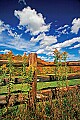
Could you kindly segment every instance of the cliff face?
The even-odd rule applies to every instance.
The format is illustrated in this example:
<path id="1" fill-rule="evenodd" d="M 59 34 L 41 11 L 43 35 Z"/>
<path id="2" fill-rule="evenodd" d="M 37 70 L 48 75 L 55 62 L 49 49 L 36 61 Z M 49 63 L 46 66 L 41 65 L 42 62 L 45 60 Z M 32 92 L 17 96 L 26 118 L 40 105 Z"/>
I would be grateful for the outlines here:
<path id="1" fill-rule="evenodd" d="M 50 73 L 54 73 L 55 66 L 54 62 L 45 62 L 45 61 L 40 59 L 40 58 L 37 59 L 38 65 L 38 69 L 40 72 L 41 73 L 45 73 L 43 72 Z M 68 67 L 68 73 L 80 73 L 80 61 L 70 61 L 66 62 Z M 76 76 L 72 75 L 69 77 L 74 76 L 74 77 Z M 64 62 L 62 64 L 64 67 Z M 79 75 L 79 77 L 80 77 L 80 76 Z"/>
<path id="2" fill-rule="evenodd" d="M 37 63 L 38 61 L 39 66 L 55 66 L 54 62 L 47 62 L 43 60 L 42 60 L 39 58 L 37 58 Z M 70 61 L 66 62 L 67 64 L 67 66 L 80 66 L 80 61 Z M 64 65 L 64 62 L 61 64 Z"/>
<path id="3" fill-rule="evenodd" d="M 37 58 L 38 67 L 39 66 L 54 66 L 54 62 L 47 62 L 39 58 Z"/>
<path id="4" fill-rule="evenodd" d="M 68 64 L 66 65 L 71 66 L 80 66 L 80 61 L 71 61 L 66 63 Z"/>
<path id="5" fill-rule="evenodd" d="M 38 75 L 41 74 L 45 74 L 43 75 L 48 74 L 54 74 L 55 70 L 55 66 L 54 62 L 47 62 L 39 58 L 37 58 L 37 71 Z M 68 79 L 75 78 L 80 78 L 80 61 L 70 61 L 66 62 L 67 64 L 67 69 L 68 67 L 67 72 L 71 74 L 68 76 Z M 18 67 L 16 68 L 21 67 L 22 67 L 23 64 L 21 63 L 23 63 L 22 56 L 13 56 L 13 58 L 14 64 L 12 64 L 16 67 L 14 68 Z M 0 58 L 0 66 L 2 66 L 4 64 L 8 64 L 7 56 L 1 55 Z M 29 56 L 25 56 L 27 57 L 26 62 L 26 66 L 29 66 Z M 62 64 L 64 69 L 64 62 Z"/>
<path id="6" fill-rule="evenodd" d="M 54 62 L 47 62 L 39 58 L 37 58 L 37 65 L 40 66 L 55 66 Z M 0 54 L 0 65 L 5 64 L 9 61 L 7 61 L 8 58 L 6 54 Z M 13 59 L 15 64 L 22 64 L 22 56 L 20 55 L 14 56 L 13 54 Z M 67 61 L 67 66 L 80 66 L 80 61 L 69 61 L 68 63 Z M 28 66 L 29 59 L 28 61 L 29 56 L 26 56 L 26 63 Z M 64 62 L 61 64 L 64 65 Z"/>
<path id="7" fill-rule="evenodd" d="M 37 65 L 40 66 L 55 66 L 54 62 L 47 62 L 39 58 L 37 58 Z M 7 56 L 1 54 L 0 57 L 0 65 L 5 64 L 8 62 L 7 57 Z M 67 66 L 80 66 L 80 61 L 70 61 L 66 62 L 67 64 Z M 22 57 L 20 56 L 12 56 L 15 58 L 13 58 L 15 65 L 16 63 L 19 64 L 17 63 L 21 64 L 22 62 Z M 27 65 L 29 61 L 28 62 L 28 57 L 27 57 L 26 61 Z M 64 65 L 64 62 L 61 64 Z"/>

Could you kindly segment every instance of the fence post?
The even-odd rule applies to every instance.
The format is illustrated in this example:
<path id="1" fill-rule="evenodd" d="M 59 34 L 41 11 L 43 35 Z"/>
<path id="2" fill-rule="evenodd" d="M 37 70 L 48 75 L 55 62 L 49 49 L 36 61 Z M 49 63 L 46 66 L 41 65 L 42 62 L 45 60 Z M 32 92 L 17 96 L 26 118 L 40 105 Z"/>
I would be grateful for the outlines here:
<path id="1" fill-rule="evenodd" d="M 30 103 L 34 110 L 36 107 L 36 96 L 37 92 L 36 94 L 37 90 L 37 54 L 35 53 L 30 53 L 29 56 L 29 66 L 32 66 L 34 70 L 33 74 L 33 78 L 32 87 L 31 93 L 30 97 L 31 95 L 30 102 Z"/>

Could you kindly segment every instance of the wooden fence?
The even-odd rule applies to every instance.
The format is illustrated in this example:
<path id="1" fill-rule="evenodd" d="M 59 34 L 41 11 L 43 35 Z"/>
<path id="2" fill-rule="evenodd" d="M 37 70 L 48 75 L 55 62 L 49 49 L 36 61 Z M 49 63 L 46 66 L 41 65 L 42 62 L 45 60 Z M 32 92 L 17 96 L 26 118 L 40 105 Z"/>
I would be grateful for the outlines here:
<path id="1" fill-rule="evenodd" d="M 52 62 L 46 62 L 38 58 L 37 59 L 37 54 L 35 53 L 30 53 L 27 58 L 26 65 L 27 66 L 31 66 L 33 70 L 33 79 L 31 83 L 29 84 L 31 84 L 31 88 L 33 88 L 28 92 L 28 96 L 27 100 L 25 97 L 26 96 L 21 93 L 17 95 L 12 94 L 8 100 L 8 96 L 2 95 L 4 96 L 0 96 L 0 105 L 2 106 L 6 105 L 7 107 L 8 105 L 7 110 L 9 106 L 13 106 L 13 105 L 15 101 L 20 103 L 21 104 L 25 103 L 26 105 L 27 103 L 27 108 L 20 114 L 24 115 L 24 120 L 25 118 L 25 114 L 26 115 L 31 112 L 30 110 L 32 110 L 32 113 L 30 114 L 33 115 L 33 110 L 36 117 L 37 116 L 39 116 L 38 120 L 40 119 L 45 120 L 49 119 L 50 120 L 59 120 L 58 117 L 61 118 L 61 114 L 63 118 L 63 116 L 62 109 L 65 114 L 64 109 L 63 99 L 64 95 L 67 100 L 66 102 L 67 102 L 69 98 L 68 95 L 71 94 L 72 94 L 74 99 L 75 96 L 75 99 L 78 93 L 79 93 L 80 87 L 80 86 L 66 87 L 59 88 L 55 87 L 54 88 L 50 88 L 46 90 L 37 91 L 37 67 L 53 66 L 54 66 L 56 65 Z M 80 66 L 80 62 L 75 62 L 75 65 L 74 62 L 67 62 L 67 65 L 70 66 Z M 50 116 L 47 116 L 45 110 L 46 106 L 46 102 L 44 101 L 48 101 L 49 103 L 48 109 L 50 112 Z M 22 66 L 23 61 L 17 61 L 19 60 L 15 61 L 13 65 L 17 67 L 20 66 Z M 8 60 L 0 60 L 0 65 L 7 64 L 8 64 Z M 39 111 L 39 112 L 38 114 L 37 105 L 39 108 L 40 103 L 41 104 L 42 104 L 42 108 L 40 109 L 43 109 Z M 65 108 L 66 113 L 68 117 L 67 120 L 69 119 L 70 113 L 67 113 L 69 110 L 69 109 L 70 108 L 67 108 L 67 112 Z M 30 115 L 29 114 L 27 118 L 26 116 L 26 119 L 31 120 L 33 119 L 34 120 L 35 120 L 35 116 L 34 118 L 34 119 L 32 117 L 31 115 L 31 118 L 30 119 Z M 55 98 L 55 105 L 52 101 L 52 98 Z M 74 92 L 74 91 L 76 91 L 75 95 Z M 53 75 L 49 75 L 50 77 Z M 74 104 L 72 101 L 73 105 L 76 105 Z M 60 103 L 60 107 L 59 109 L 59 105 Z M 56 107 L 57 102 L 58 104 Z M 19 118 L 17 119 L 20 119 L 20 115 Z M 68 94 L 65 93 L 68 92 Z M 71 101 L 72 99 L 72 98 L 70 99 Z M 37 104 L 35 103 L 39 103 L 39 104 Z M 17 120 L 16 117 L 15 120 Z M 63 65 L 64 67 L 64 62 Z M 77 108 L 79 109 L 78 106 Z M 38 102 L 36 101 L 40 101 Z M 70 100 L 69 102 L 71 102 Z M 59 110 L 59 114 L 58 112 Z M 54 112 L 54 116 L 53 114 Z M 63 120 L 65 119 L 61 119 Z M 76 120 L 78 120 L 77 118 Z M 29 109 L 29 112 L 28 110 Z M 73 113 L 73 110 L 72 111 Z M 8 111 L 7 112 L 8 114 Z M 5 116 L 4 117 L 5 119 Z M 41 103 L 40 102 L 41 101 Z"/>

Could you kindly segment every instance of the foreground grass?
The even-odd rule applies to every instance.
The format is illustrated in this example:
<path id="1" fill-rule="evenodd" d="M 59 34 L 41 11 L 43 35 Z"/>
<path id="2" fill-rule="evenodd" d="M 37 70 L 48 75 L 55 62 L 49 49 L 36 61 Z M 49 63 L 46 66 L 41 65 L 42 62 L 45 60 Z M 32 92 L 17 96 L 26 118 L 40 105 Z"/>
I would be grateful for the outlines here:
<path id="1" fill-rule="evenodd" d="M 29 85 L 26 83 L 22 83 L 24 84 L 12 84 L 11 87 L 11 91 L 12 93 L 16 93 L 16 91 L 22 91 L 26 93 L 27 93 L 28 90 L 29 92 Z M 0 86 L 0 95 L 3 94 L 7 94 L 8 92 L 8 85 L 4 86 Z"/>
<path id="2" fill-rule="evenodd" d="M 63 82 L 64 81 L 59 81 L 47 82 L 38 82 L 37 87 L 38 90 L 45 88 L 52 87 L 57 87 L 59 83 L 60 86 L 64 85 L 62 86 L 66 86 L 66 83 L 67 81 L 69 86 L 73 85 L 77 85 L 80 84 L 80 79 L 72 79 L 74 80 L 70 80 Z"/>
<path id="3" fill-rule="evenodd" d="M 62 94 L 65 94 L 59 91 L 58 92 L 56 99 L 52 100 L 50 96 L 48 101 L 43 100 L 39 102 L 36 102 L 36 112 L 35 110 L 33 111 L 32 107 L 29 109 L 27 109 L 27 108 L 29 104 L 27 103 L 18 105 L 10 106 L 8 108 L 5 106 L 4 108 L 0 109 L 0 116 L 1 120 L 80 120 L 80 96 L 79 98 L 80 94 L 80 91 L 75 89 L 71 90 L 65 92 L 66 96 L 62 97 Z"/>
<path id="4" fill-rule="evenodd" d="M 53 82 L 38 82 L 37 85 L 37 90 L 39 90 L 44 88 L 53 87 L 57 87 L 59 83 L 60 86 L 63 86 L 61 85 L 65 86 L 66 84 L 66 80 L 63 84 L 63 81 L 57 81 L 59 82 L 55 81 L 51 81 Z M 24 84 L 12 84 L 11 87 L 11 91 L 12 93 L 16 93 L 16 91 L 23 91 L 23 93 L 27 93 L 27 90 L 28 92 L 30 88 L 28 84 L 26 83 L 22 83 Z M 72 85 L 76 85 L 80 84 L 80 79 L 75 79 L 71 80 L 68 80 L 68 84 L 69 86 Z M 7 94 L 8 92 L 8 88 L 7 90 L 8 86 L 8 85 L 4 86 L 0 86 L 0 95 L 3 94 Z"/>
<path id="5" fill-rule="evenodd" d="M 41 120 L 45 119 L 46 116 L 46 120 L 51 120 L 49 119 L 54 120 L 79 120 L 80 118 L 80 99 L 79 95 L 80 97 L 80 93 L 79 89 L 77 92 L 74 88 L 72 91 L 68 91 L 66 92 L 66 96 L 64 97 L 62 97 L 63 92 L 59 92 L 55 100 L 51 99 L 51 97 L 50 96 L 49 101 L 45 101 L 45 100 L 41 102 L 37 102 L 36 105 L 36 115 L 32 108 L 31 109 L 27 109 L 28 103 L 17 105 L 12 106 L 8 107 L 4 106 L 4 107 L 0 109 L 0 119 L 3 120 Z M 65 86 L 66 85 L 66 81 L 63 83 L 62 81 L 56 82 L 58 81 L 54 81 L 52 82 L 38 82 L 37 85 L 37 90 L 43 89 L 44 88 L 53 87 L 57 87 L 58 84 L 61 85 Z M 21 90 L 26 94 L 29 89 L 28 84 L 26 83 L 22 83 L 24 84 L 12 84 L 11 92 L 13 92 Z M 74 79 L 72 80 L 68 80 L 68 84 L 71 85 L 76 85 L 80 84 L 80 79 Z M 7 86 L 0 86 L 0 94 L 4 94 L 6 93 L 7 95 L 7 87 L 9 86 L 5 85 Z"/>

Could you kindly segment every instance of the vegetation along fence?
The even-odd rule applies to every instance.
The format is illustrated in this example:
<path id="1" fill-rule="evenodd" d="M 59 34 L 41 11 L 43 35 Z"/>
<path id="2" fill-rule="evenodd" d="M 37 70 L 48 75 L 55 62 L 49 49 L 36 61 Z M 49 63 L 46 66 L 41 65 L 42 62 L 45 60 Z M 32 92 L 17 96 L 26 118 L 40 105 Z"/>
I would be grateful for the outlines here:
<path id="1" fill-rule="evenodd" d="M 80 61 L 74 62 L 66 62 L 67 57 L 67 53 L 66 52 L 60 53 L 56 48 L 53 54 L 54 54 L 54 62 L 45 62 L 45 61 L 38 58 L 36 53 L 30 53 L 27 57 L 25 53 L 23 56 L 18 55 L 16 56 L 15 57 L 11 51 L 9 53 L 2 55 L 0 55 L 0 119 L 3 120 L 10 120 L 8 119 L 15 120 L 79 120 L 80 118 Z"/>

